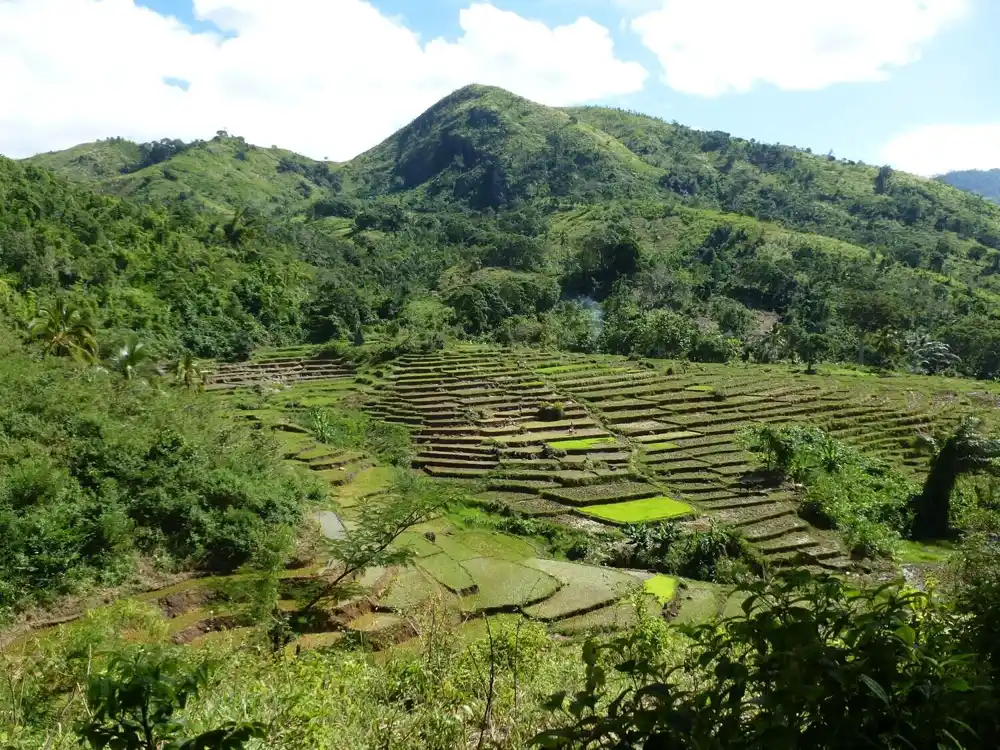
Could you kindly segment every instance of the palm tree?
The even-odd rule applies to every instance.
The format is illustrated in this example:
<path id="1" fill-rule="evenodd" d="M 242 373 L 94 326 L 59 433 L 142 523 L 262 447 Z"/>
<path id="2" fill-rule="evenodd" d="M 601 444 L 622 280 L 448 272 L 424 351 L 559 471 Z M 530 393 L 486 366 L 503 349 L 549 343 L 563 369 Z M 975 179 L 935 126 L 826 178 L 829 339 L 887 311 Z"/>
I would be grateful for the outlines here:
<path id="1" fill-rule="evenodd" d="M 112 366 L 128 381 L 133 380 L 150 358 L 150 352 L 144 343 L 140 342 L 136 334 L 131 334 L 118 350 L 112 359 Z"/>
<path id="2" fill-rule="evenodd" d="M 63 298 L 57 298 L 46 306 L 39 309 L 37 318 L 30 324 L 30 334 L 42 341 L 45 353 L 60 356 L 66 356 L 91 362 L 96 360 L 98 348 L 94 328 L 89 311 L 68 302 Z"/>
<path id="3" fill-rule="evenodd" d="M 203 384 L 203 375 L 198 362 L 190 352 L 185 352 L 176 363 L 174 367 L 174 374 L 177 381 L 186 388 L 192 389 Z"/>
<path id="4" fill-rule="evenodd" d="M 929 441 L 936 451 L 921 494 L 914 499 L 915 518 L 914 523 L 914 533 L 917 538 L 930 539 L 947 537 L 950 528 L 951 495 L 960 476 L 971 473 L 986 473 L 1000 477 L 1000 439 L 986 437 L 980 432 L 981 420 L 966 418 L 955 432 L 940 445 L 933 441 Z"/>

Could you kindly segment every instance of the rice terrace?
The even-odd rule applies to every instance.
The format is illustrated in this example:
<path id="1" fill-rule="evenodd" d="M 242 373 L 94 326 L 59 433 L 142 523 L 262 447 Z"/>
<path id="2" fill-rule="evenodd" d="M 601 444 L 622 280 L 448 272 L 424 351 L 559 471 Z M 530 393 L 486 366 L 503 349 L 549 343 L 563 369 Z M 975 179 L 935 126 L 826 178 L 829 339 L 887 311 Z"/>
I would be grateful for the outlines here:
<path id="1" fill-rule="evenodd" d="M 334 511 L 348 530 L 360 508 L 388 490 L 393 470 L 374 455 L 328 447 L 301 424 L 309 410 L 348 407 L 407 430 L 412 441 L 412 467 L 432 479 L 462 487 L 483 516 L 524 517 L 597 538 L 615 534 L 616 527 L 675 520 L 696 528 L 716 523 L 736 529 L 771 567 L 799 566 L 845 574 L 872 574 L 871 562 L 855 562 L 834 530 L 814 527 L 799 514 L 802 487 L 770 481 L 739 437 L 746 425 L 808 422 L 871 455 L 902 466 L 918 481 L 928 460 L 918 451 L 919 435 L 947 429 L 1000 396 L 979 384 L 904 376 L 879 377 L 864 371 L 831 367 L 829 373 L 805 374 L 800 367 L 697 364 L 466 345 L 427 355 L 404 355 L 393 361 L 357 369 L 321 353 L 293 350 L 260 356 L 251 363 L 221 366 L 210 373 L 208 387 L 236 418 L 250 420 L 275 434 L 288 460 L 305 466 L 333 487 Z M 516 612 L 566 634 L 613 629 L 635 619 L 634 592 L 645 588 L 647 610 L 668 609 L 670 616 L 688 620 L 687 606 L 699 620 L 726 611 L 726 587 L 634 569 L 617 569 L 551 558 L 537 539 L 503 533 L 462 514 L 433 519 L 407 530 L 396 542 L 417 552 L 413 566 L 367 571 L 367 602 L 355 620 L 336 620 L 333 639 L 355 630 L 381 647 L 413 637 L 404 617 L 416 605 L 441 596 L 454 599 L 463 619 Z M 329 643 L 316 634 L 301 636 L 302 645 Z M 182 621 L 191 632 L 192 613 Z"/>

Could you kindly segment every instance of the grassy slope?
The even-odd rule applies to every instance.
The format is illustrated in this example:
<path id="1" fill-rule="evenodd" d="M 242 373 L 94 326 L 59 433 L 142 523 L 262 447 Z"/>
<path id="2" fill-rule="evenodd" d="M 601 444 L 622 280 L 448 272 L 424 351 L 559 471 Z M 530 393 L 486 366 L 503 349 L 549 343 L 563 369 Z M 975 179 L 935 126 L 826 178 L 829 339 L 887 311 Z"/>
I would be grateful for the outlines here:
<path id="1" fill-rule="evenodd" d="M 121 174 L 121 170 L 139 159 L 140 151 L 138 144 L 122 139 L 108 139 L 91 143 L 84 143 L 63 151 L 49 152 L 32 157 L 26 161 L 40 167 L 53 170 L 74 181 L 95 184 L 114 179 Z"/>
<path id="2" fill-rule="evenodd" d="M 127 141 L 111 140 L 77 146 L 72 149 L 32 157 L 29 162 L 61 173 L 73 180 L 90 183 L 103 192 L 155 204 L 192 199 L 200 207 L 227 214 L 240 207 L 288 213 L 299 212 L 330 192 L 328 186 L 317 183 L 305 175 L 280 168 L 282 161 L 311 166 L 324 164 L 280 148 L 263 148 L 251 145 L 236 137 L 217 137 L 196 145 L 165 161 L 127 174 L 121 174 L 121 169 L 135 163 L 139 157 L 139 145 Z"/>
<path id="3" fill-rule="evenodd" d="M 159 202 L 176 199 L 185 194 L 204 202 L 208 208 L 226 212 L 242 206 L 251 206 L 258 209 L 302 210 L 327 193 L 326 189 L 298 173 L 278 170 L 281 159 L 307 163 L 311 161 L 284 149 L 249 146 L 234 138 L 216 138 L 164 162 L 116 179 L 108 188 L 119 194 L 142 201 Z"/>
<path id="4" fill-rule="evenodd" d="M 655 171 L 608 135 L 559 110 L 538 105 L 499 89 L 473 85 L 453 93 L 381 144 L 344 165 L 351 186 L 362 194 L 375 195 L 415 190 L 413 197 L 455 200 L 485 207 L 505 198 L 520 197 L 530 199 L 547 195 L 589 195 L 595 198 L 633 186 L 643 193 L 653 190 Z M 555 165 L 556 154 L 574 154 L 573 170 Z"/>

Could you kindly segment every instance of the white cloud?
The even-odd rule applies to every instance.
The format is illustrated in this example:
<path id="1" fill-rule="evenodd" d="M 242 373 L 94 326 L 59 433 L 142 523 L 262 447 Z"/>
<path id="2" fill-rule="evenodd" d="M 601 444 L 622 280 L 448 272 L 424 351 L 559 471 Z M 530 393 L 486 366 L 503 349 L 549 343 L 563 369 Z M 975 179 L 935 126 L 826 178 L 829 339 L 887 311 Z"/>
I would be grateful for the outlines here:
<path id="1" fill-rule="evenodd" d="M 133 0 L 0 0 L 0 153 L 17 157 L 117 134 L 139 141 L 165 137 L 199 138 L 224 128 L 262 146 L 276 144 L 320 158 L 347 159 L 383 139 L 450 91 L 471 82 L 498 85 L 551 106 L 581 103 L 641 90 L 648 75 L 642 65 L 617 59 L 609 31 L 588 18 L 555 28 L 482 3 L 473 3 L 459 13 L 462 35 L 454 42 L 436 38 L 423 44 L 415 32 L 361 0 L 194 0 L 195 17 L 218 25 L 226 34 L 196 33 L 176 21 L 134 4 Z M 187 92 L 176 82 L 188 82 Z"/>
<path id="2" fill-rule="evenodd" d="M 946 124 L 920 127 L 894 137 L 883 150 L 882 159 L 900 169 L 927 176 L 935 175 L 955 170 L 1000 168 L 1000 123 L 985 124 Z"/>
<path id="3" fill-rule="evenodd" d="M 660 8 L 635 18 L 631 27 L 661 62 L 667 84 L 680 92 L 713 97 L 730 92 L 746 92 L 762 83 L 789 90 L 818 90 L 839 82 L 867 82 L 884 80 L 892 69 L 918 61 L 924 45 L 943 28 L 967 15 L 970 0 L 660 0 Z"/>

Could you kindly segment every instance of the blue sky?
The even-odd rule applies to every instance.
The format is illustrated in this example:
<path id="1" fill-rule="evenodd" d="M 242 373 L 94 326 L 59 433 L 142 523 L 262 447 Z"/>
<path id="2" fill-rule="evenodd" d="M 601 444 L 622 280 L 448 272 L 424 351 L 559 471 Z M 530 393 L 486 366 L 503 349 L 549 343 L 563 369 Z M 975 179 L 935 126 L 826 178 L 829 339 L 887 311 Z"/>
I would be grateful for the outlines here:
<path id="1" fill-rule="evenodd" d="M 0 105 L 0 152 L 16 156 L 110 135 L 147 139 L 155 137 L 205 137 L 224 127 L 263 145 L 274 143 L 320 158 L 345 159 L 374 144 L 453 88 L 472 82 L 492 83 L 550 105 L 585 103 L 621 106 L 704 129 L 716 129 L 767 142 L 779 142 L 930 174 L 953 168 L 1000 167 L 1000 49 L 993 38 L 1000 25 L 998 0 L 489 0 L 127 0 L 0 0 L 0 71 L 12 64 L 21 84 L 0 82 L 0 101 L 13 102 L 8 113 Z M 55 13 L 88 33 L 88 50 L 111 47 L 106 60 L 93 52 L 72 57 L 66 49 L 70 36 L 38 37 L 32 24 L 49 23 Z"/>

